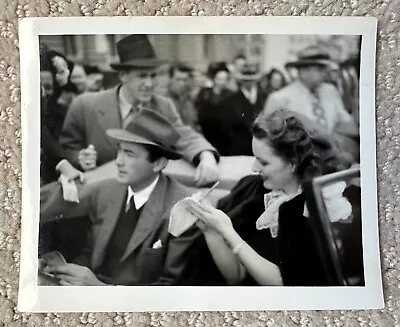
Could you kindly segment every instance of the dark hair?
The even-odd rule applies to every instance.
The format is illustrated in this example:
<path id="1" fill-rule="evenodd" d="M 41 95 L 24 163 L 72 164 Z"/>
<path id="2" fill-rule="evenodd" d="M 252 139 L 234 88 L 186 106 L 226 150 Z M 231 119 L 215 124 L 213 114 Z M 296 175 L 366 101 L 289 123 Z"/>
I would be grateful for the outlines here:
<path id="1" fill-rule="evenodd" d="M 252 128 L 253 136 L 258 139 L 267 141 L 277 155 L 288 162 L 294 164 L 295 169 L 295 173 L 301 183 L 312 180 L 315 177 L 331 173 L 349 168 L 351 162 L 344 156 L 340 155 L 330 136 L 324 132 L 322 128 L 310 119 L 298 113 L 286 110 L 278 110 L 269 115 L 261 114 L 255 121 Z"/>
<path id="2" fill-rule="evenodd" d="M 237 55 L 233 58 L 233 62 L 237 61 L 238 59 L 247 60 L 247 59 L 243 54 L 239 54 Z"/>
<path id="3" fill-rule="evenodd" d="M 77 94 L 78 90 L 76 86 L 71 82 L 70 78 L 74 67 L 74 63 L 66 58 L 63 54 L 49 49 L 47 45 L 41 42 L 39 46 L 40 58 L 40 71 L 48 71 L 52 74 L 54 82 L 54 91 L 52 97 L 49 101 L 49 103 L 55 102 L 63 91 L 71 92 Z M 67 84 L 61 86 L 56 83 L 55 78 L 56 73 L 57 75 L 57 70 L 53 62 L 53 57 L 61 57 L 66 63 L 70 73 L 68 77 Z"/>
<path id="4" fill-rule="evenodd" d="M 96 65 L 85 65 L 84 66 L 83 65 L 85 72 L 87 75 L 92 74 L 101 74 L 102 72 L 98 66 Z"/>
<path id="5" fill-rule="evenodd" d="M 164 152 L 161 148 L 154 145 L 146 144 L 141 144 L 146 150 L 148 153 L 148 158 L 149 162 L 153 163 L 159 159 L 163 157 L 165 157 L 167 158 L 165 151 Z"/>
<path id="6" fill-rule="evenodd" d="M 229 74 L 230 72 L 225 62 L 214 62 L 209 65 L 207 72 L 207 74 L 209 78 L 214 79 L 217 74 L 222 71 L 224 71 L 228 73 Z"/>
<path id="7" fill-rule="evenodd" d="M 190 74 L 192 73 L 193 69 L 187 65 L 183 63 L 178 63 L 171 65 L 171 67 L 169 69 L 169 75 L 172 79 L 174 76 L 176 71 L 178 71 Z"/>
<path id="8" fill-rule="evenodd" d="M 266 76 L 269 84 L 272 77 L 274 73 L 279 74 L 282 78 L 282 87 L 288 84 L 287 83 L 287 82 L 285 77 L 283 73 L 279 70 L 275 68 L 273 68 Z"/>

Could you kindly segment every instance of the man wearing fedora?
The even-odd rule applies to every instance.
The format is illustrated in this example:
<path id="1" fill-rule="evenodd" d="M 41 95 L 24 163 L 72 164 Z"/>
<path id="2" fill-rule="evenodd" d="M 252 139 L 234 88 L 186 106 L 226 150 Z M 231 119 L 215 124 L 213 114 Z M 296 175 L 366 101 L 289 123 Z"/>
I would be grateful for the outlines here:
<path id="1" fill-rule="evenodd" d="M 332 136 L 342 150 L 351 154 L 353 160 L 357 160 L 359 149 L 357 142 L 358 134 L 358 127 L 350 114 L 346 111 L 339 93 L 335 86 L 325 82 L 327 75 L 327 71 L 332 68 L 337 68 L 337 64 L 331 59 L 328 53 L 315 46 L 310 46 L 299 52 L 297 61 L 288 63 L 287 68 L 296 68 L 298 72 L 298 78 L 292 83 L 278 91 L 271 94 L 268 98 L 263 111 L 268 114 L 280 109 L 285 109 L 298 112 L 321 124 L 327 132 L 332 133 Z"/>
<path id="2" fill-rule="evenodd" d="M 257 64 L 253 62 L 246 62 L 235 75 L 237 82 L 238 80 L 239 89 L 226 98 L 221 104 L 221 139 L 224 139 L 223 146 L 219 150 L 222 155 L 230 156 L 241 155 L 253 156 L 251 127 L 254 120 L 258 114 L 263 108 L 266 98 L 266 93 L 259 89 L 257 84 L 262 75 Z"/>
<path id="3" fill-rule="evenodd" d="M 218 163 L 218 153 L 202 135 L 196 132 L 189 126 L 184 124 L 171 99 L 154 94 L 154 80 L 156 76 L 155 69 L 163 62 L 156 58 L 155 52 L 146 35 L 131 35 L 124 38 L 117 43 L 117 51 L 121 62 L 110 65 L 119 72 L 121 84 L 114 88 L 96 93 L 85 94 L 77 97 L 70 107 L 66 117 L 61 135 L 60 142 L 65 149 L 68 160 L 76 167 L 86 171 L 101 165 L 115 158 L 117 150 L 117 143 L 107 137 L 106 130 L 112 128 L 125 128 L 143 108 L 148 108 L 156 111 L 165 116 L 177 129 L 180 137 L 176 145 L 178 152 L 182 154 L 185 159 L 197 166 L 195 179 L 198 186 L 209 184 L 219 178 Z"/>
<path id="4" fill-rule="evenodd" d="M 198 227 L 193 227 L 178 237 L 174 237 L 168 233 L 169 218 L 171 207 L 178 201 L 190 195 L 187 188 L 162 173 L 168 161 L 180 158 L 174 147 L 180 137 L 176 129 L 164 116 L 150 109 L 142 109 L 125 129 L 110 129 L 106 132 L 108 137 L 118 142 L 116 162 L 118 172 L 117 179 L 95 184 L 79 194 L 79 203 L 67 202 L 63 200 L 61 187 L 41 190 L 41 222 L 52 221 L 60 218 L 64 219 L 89 215 L 92 224 L 88 239 L 88 247 L 75 262 L 55 267 L 48 266 L 42 267 L 45 272 L 53 274 L 60 279 L 60 285 L 168 285 L 177 284 L 187 277 L 186 266 L 195 240 L 199 235 Z"/>

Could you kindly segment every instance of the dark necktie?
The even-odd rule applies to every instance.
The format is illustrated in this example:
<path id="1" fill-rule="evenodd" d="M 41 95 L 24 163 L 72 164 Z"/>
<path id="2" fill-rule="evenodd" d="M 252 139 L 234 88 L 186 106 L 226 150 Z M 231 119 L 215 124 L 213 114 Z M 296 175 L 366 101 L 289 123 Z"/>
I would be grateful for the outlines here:
<path id="1" fill-rule="evenodd" d="M 136 113 L 138 113 L 142 108 L 143 107 L 141 103 L 133 105 L 129 112 L 123 120 L 123 129 L 127 129 L 126 128 L 132 120 Z"/>
<path id="2" fill-rule="evenodd" d="M 120 263 L 137 223 L 138 218 L 140 214 L 141 209 L 137 210 L 135 204 L 134 197 L 132 196 L 127 207 L 124 202 L 113 233 L 110 239 L 108 246 L 105 251 L 106 251 L 104 260 L 99 270 L 99 272 L 101 279 L 109 283 L 114 283 L 120 271 Z"/>
<path id="3" fill-rule="evenodd" d="M 313 98 L 313 113 L 316 121 L 319 125 L 323 127 L 327 127 L 327 122 L 325 114 L 325 111 L 322 105 L 321 104 L 321 100 L 317 89 L 315 89 L 311 91 Z"/>
<path id="4" fill-rule="evenodd" d="M 113 234 L 109 244 L 109 251 L 112 255 L 112 260 L 116 260 L 115 264 L 120 261 L 123 255 L 132 236 L 135 227 L 137 222 L 137 212 L 133 195 L 131 196 L 128 207 L 121 210 L 120 216 L 117 223 Z"/>

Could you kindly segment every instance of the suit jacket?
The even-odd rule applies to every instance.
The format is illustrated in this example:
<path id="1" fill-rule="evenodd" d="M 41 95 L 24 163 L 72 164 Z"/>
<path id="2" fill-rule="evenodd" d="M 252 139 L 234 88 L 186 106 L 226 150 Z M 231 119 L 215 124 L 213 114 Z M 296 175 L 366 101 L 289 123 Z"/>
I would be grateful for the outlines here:
<path id="1" fill-rule="evenodd" d="M 225 141 L 223 148 L 218 149 L 222 155 L 230 156 L 239 155 L 245 155 L 252 156 L 252 138 L 251 127 L 256 117 L 263 108 L 266 98 L 266 94 L 258 89 L 257 92 L 257 99 L 255 104 L 251 104 L 240 89 L 225 99 L 221 105 L 222 106 L 221 115 L 221 125 L 220 138 Z"/>
<path id="2" fill-rule="evenodd" d="M 177 238 L 168 233 L 169 216 L 171 207 L 178 201 L 186 197 L 190 194 L 187 188 L 167 176 L 161 174 L 160 178 L 148 201 L 143 207 L 135 229 L 121 260 L 121 268 L 118 276 L 111 284 L 134 285 L 167 285 L 176 284 L 186 277 L 187 269 L 187 263 L 191 255 L 192 246 L 200 233 L 197 227 L 193 227 Z M 116 225 L 127 190 L 127 186 L 119 183 L 115 180 L 111 180 L 106 183 L 94 184 L 89 186 L 81 185 L 79 191 L 80 203 L 65 202 L 62 197 L 62 191 L 60 186 L 54 183 L 41 188 L 41 222 L 49 221 L 62 218 L 71 218 L 79 216 L 89 215 L 92 222 L 91 233 L 92 249 L 90 267 L 94 273 L 98 273 L 105 256 L 108 244 Z M 154 250 L 152 245 L 160 239 L 163 246 Z"/>
<path id="3" fill-rule="evenodd" d="M 78 155 L 80 150 L 87 147 L 89 144 L 93 144 L 97 151 L 97 165 L 99 166 L 116 158 L 118 146 L 117 142 L 107 136 L 106 131 L 111 128 L 121 128 L 122 125 L 118 101 L 118 94 L 119 86 L 114 88 L 94 93 L 86 93 L 77 97 L 72 103 L 67 113 L 60 138 L 60 142 L 65 149 L 65 153 L 68 160 L 73 164 L 78 167 Z M 187 160 L 196 164 L 198 163 L 198 155 L 203 151 L 213 151 L 217 157 L 216 150 L 205 139 L 202 135 L 196 132 L 190 127 L 183 124 L 178 112 L 171 100 L 165 97 L 154 95 L 151 100 L 149 105 L 151 109 L 155 110 L 164 115 L 176 128 L 181 136 L 176 145 L 177 149 Z"/>
<path id="4" fill-rule="evenodd" d="M 200 129 L 198 123 L 198 115 L 192 99 L 189 94 L 180 97 L 175 94 L 171 92 L 167 92 L 166 96 L 171 99 L 175 106 L 184 124 L 191 126 L 194 130 L 199 131 Z"/>

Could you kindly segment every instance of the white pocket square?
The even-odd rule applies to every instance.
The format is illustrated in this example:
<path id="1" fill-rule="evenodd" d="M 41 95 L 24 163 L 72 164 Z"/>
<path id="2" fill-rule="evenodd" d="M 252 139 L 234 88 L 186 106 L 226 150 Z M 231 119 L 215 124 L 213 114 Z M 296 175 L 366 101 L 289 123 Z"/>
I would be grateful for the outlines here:
<path id="1" fill-rule="evenodd" d="M 153 249 L 157 249 L 162 247 L 163 246 L 161 241 L 160 239 L 154 243 L 152 247 Z"/>

